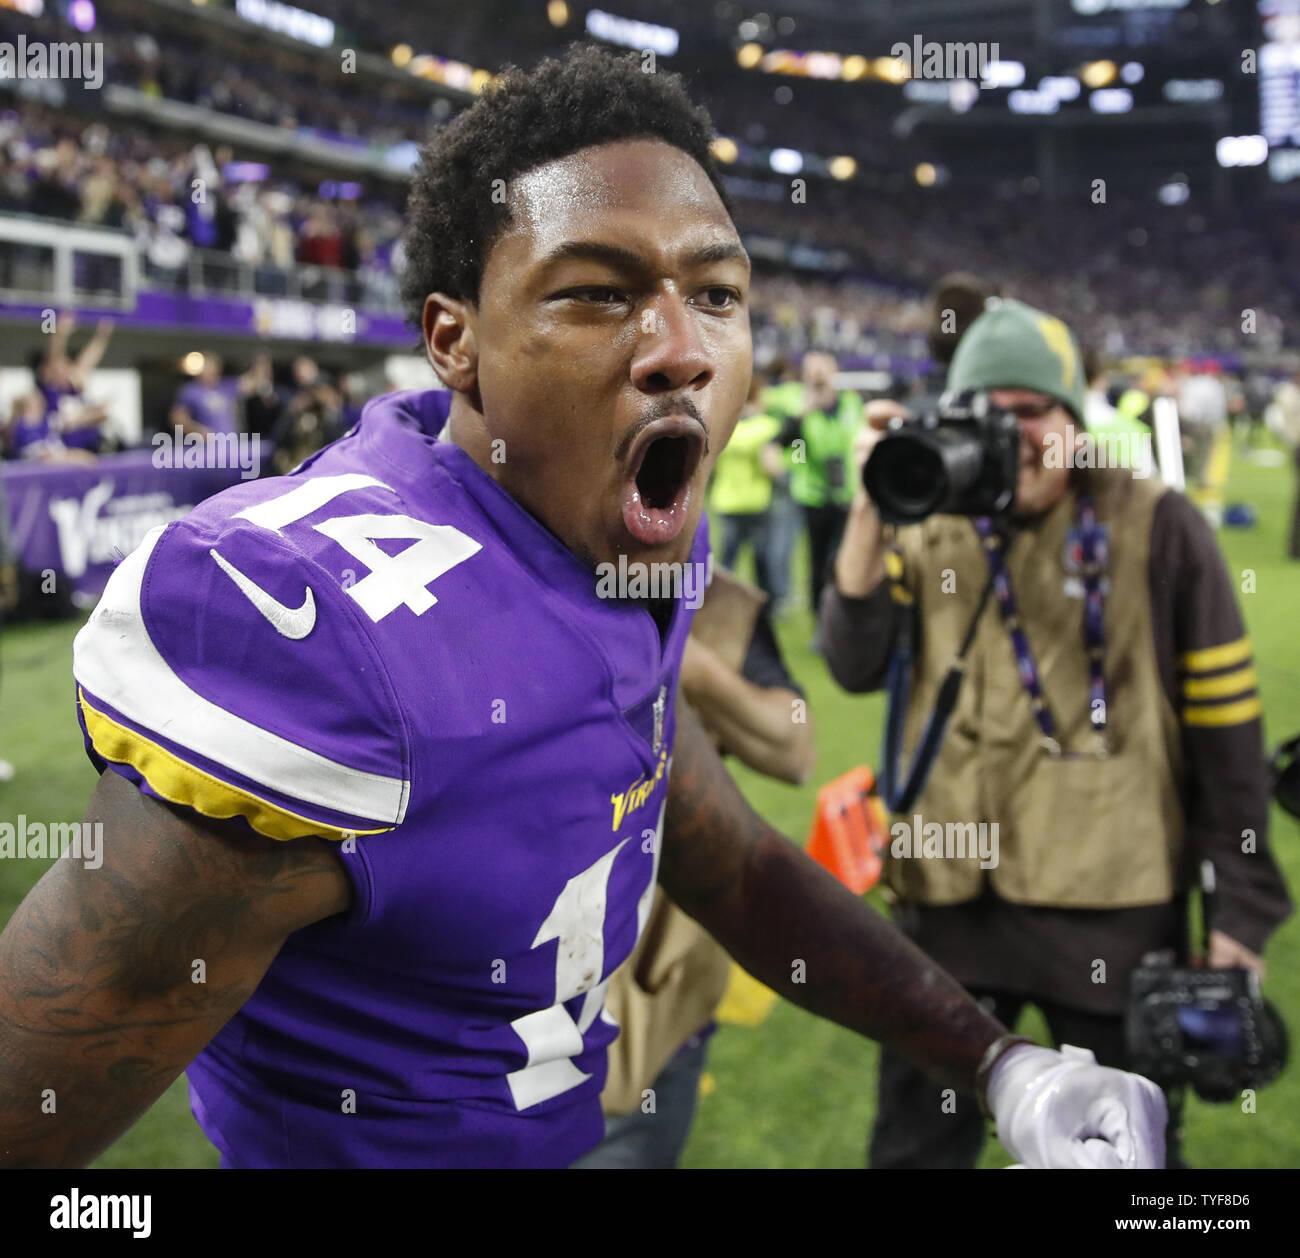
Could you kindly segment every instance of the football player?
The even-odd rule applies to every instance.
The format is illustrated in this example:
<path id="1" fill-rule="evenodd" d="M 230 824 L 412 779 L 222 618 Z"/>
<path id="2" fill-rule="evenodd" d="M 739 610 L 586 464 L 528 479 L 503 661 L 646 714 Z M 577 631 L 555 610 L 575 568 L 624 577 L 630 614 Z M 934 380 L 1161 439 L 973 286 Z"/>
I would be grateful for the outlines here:
<path id="1" fill-rule="evenodd" d="M 589 47 L 504 77 L 430 143 L 414 176 L 403 292 L 446 391 L 396 393 L 372 401 L 353 430 L 287 476 L 234 487 L 152 534 L 120 565 L 74 648 L 77 708 L 100 781 L 85 817 L 103 825 L 103 869 L 59 860 L 20 906 L 0 941 L 0 1158 L 10 1165 L 84 1165 L 119 1136 L 185 1069 L 196 1117 L 228 1167 L 567 1166 L 601 1139 L 606 1048 L 618 1030 L 602 1013 L 604 987 L 645 923 L 655 879 L 753 974 L 808 1009 L 891 1044 L 950 1085 L 979 1095 L 1019 1159 L 1040 1165 L 1151 1165 L 1160 1161 L 1161 1094 L 1146 1081 L 1017 1041 L 896 931 L 752 812 L 701 728 L 673 703 L 693 599 L 632 595 L 638 565 L 707 563 L 701 489 L 740 412 L 750 382 L 749 268 L 710 149 L 710 126 L 674 78 Z M 608 564 L 631 576 L 624 597 L 600 598 Z"/>

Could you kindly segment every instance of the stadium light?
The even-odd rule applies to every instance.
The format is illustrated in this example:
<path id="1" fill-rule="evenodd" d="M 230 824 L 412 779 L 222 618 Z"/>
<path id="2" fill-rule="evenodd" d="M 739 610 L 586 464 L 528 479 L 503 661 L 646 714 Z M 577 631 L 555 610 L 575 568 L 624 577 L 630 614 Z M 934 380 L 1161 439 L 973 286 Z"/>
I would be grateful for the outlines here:
<path id="1" fill-rule="evenodd" d="M 1133 95 L 1127 88 L 1112 88 L 1092 92 L 1089 98 L 1090 108 L 1095 112 L 1105 114 L 1116 114 L 1130 111 L 1133 106 Z"/>
<path id="2" fill-rule="evenodd" d="M 876 77 L 885 81 L 897 84 L 901 84 L 907 81 L 912 75 L 906 62 L 902 58 L 888 57 L 882 57 L 875 58 L 873 66 Z"/>
<path id="3" fill-rule="evenodd" d="M 1300 150 L 1292 149 L 1278 149 L 1269 154 L 1268 169 L 1270 178 L 1278 183 L 1289 182 L 1300 176 Z"/>
<path id="4" fill-rule="evenodd" d="M 751 69 L 756 67 L 762 58 L 764 52 L 760 44 L 750 42 L 743 45 L 737 50 L 737 62 L 742 69 Z"/>
<path id="5" fill-rule="evenodd" d="M 1114 62 L 1109 60 L 1101 60 L 1085 64 L 1081 71 L 1080 76 L 1084 84 L 1090 88 L 1102 88 L 1113 82 L 1117 75 L 1118 69 Z"/>
<path id="6" fill-rule="evenodd" d="M 1039 90 L 1020 89 L 1010 92 L 1007 99 L 1008 107 L 1014 112 L 1021 114 L 1050 115 L 1058 111 L 1061 98 L 1050 92 Z"/>
<path id="7" fill-rule="evenodd" d="M 917 183 L 923 187 L 930 187 L 936 183 L 938 175 L 937 169 L 932 163 L 922 162 L 915 167 L 914 174 Z"/>
<path id="8" fill-rule="evenodd" d="M 651 23 L 625 18 L 597 9 L 590 9 L 586 16 L 586 29 L 587 33 L 607 42 L 642 50 L 650 50 L 659 55 L 672 56 L 678 51 L 680 36 L 676 29 Z"/>
<path id="9" fill-rule="evenodd" d="M 1246 135 L 1221 137 L 1216 144 L 1216 157 L 1219 165 L 1224 168 L 1257 166 L 1262 164 L 1268 159 L 1269 147 L 1264 135 Z"/>
<path id="10" fill-rule="evenodd" d="M 1163 185 L 1158 192 L 1158 198 L 1162 204 L 1173 206 L 1183 204 L 1189 199 L 1190 192 L 1189 185 L 1184 181 L 1176 180 Z"/>
<path id="11" fill-rule="evenodd" d="M 1026 70 L 1023 63 L 1010 60 L 987 61 L 979 86 L 984 89 L 1017 88 L 1023 84 L 1026 76 Z"/>
<path id="12" fill-rule="evenodd" d="M 719 136 L 713 140 L 710 146 L 713 155 L 720 161 L 727 164 L 734 163 L 738 157 L 738 146 L 732 138 Z"/>
<path id="13" fill-rule="evenodd" d="M 1077 78 L 1068 76 L 1046 76 L 1039 80 L 1038 92 L 1048 94 L 1056 97 L 1058 101 L 1069 101 L 1077 99 L 1081 92 L 1081 84 Z"/>
<path id="14" fill-rule="evenodd" d="M 837 180 L 843 181 L 852 178 L 857 169 L 857 162 L 852 156 L 834 156 L 828 163 L 829 173 Z"/>
<path id="15" fill-rule="evenodd" d="M 404 68 L 409 65 L 414 55 L 412 47 L 407 44 L 400 44 L 391 49 L 390 58 L 393 64 L 399 68 Z"/>
<path id="16" fill-rule="evenodd" d="M 1207 103 L 1220 99 L 1224 92 L 1224 82 L 1215 78 L 1203 79 L 1171 79 L 1164 84 L 1163 93 L 1165 99 L 1173 103 Z"/>
<path id="17" fill-rule="evenodd" d="M 926 103 L 946 105 L 950 99 L 950 84 L 945 80 L 912 79 L 902 85 L 904 99 Z"/>
<path id="18" fill-rule="evenodd" d="M 802 170 L 804 161 L 802 154 L 796 150 L 785 148 L 778 148 L 771 151 L 769 158 L 769 164 L 773 170 L 783 174 L 797 174 Z"/>
<path id="19" fill-rule="evenodd" d="M 955 113 L 964 113 L 969 111 L 978 99 L 980 91 L 979 86 L 972 80 L 959 79 L 949 84 L 948 106 Z"/>
<path id="20" fill-rule="evenodd" d="M 236 0 L 235 11 L 244 20 L 317 47 L 328 47 L 334 43 L 335 27 L 332 20 L 275 0 Z"/>
<path id="21" fill-rule="evenodd" d="M 202 372 L 205 362 L 205 355 L 198 351 L 193 351 L 186 354 L 181 361 L 181 369 L 186 375 L 197 376 Z"/>
<path id="22" fill-rule="evenodd" d="M 866 76 L 870 67 L 867 58 L 858 54 L 853 54 L 844 58 L 841 67 L 841 77 L 847 81 L 857 81 Z"/>
<path id="23" fill-rule="evenodd" d="M 548 19 L 553 27 L 562 27 L 567 24 L 570 16 L 569 8 L 565 0 L 549 0 L 546 10 Z"/>
<path id="24" fill-rule="evenodd" d="M 1145 76 L 1145 69 L 1141 63 L 1131 61 L 1126 63 L 1122 66 L 1120 74 L 1123 82 L 1129 85 L 1135 85 L 1143 80 Z"/>

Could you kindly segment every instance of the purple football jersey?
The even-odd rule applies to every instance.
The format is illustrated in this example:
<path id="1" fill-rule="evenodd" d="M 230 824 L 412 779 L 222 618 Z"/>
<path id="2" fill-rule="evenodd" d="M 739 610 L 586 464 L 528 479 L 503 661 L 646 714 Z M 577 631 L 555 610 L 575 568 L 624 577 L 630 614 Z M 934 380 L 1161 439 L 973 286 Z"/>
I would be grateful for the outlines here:
<path id="1" fill-rule="evenodd" d="M 618 1031 L 602 1007 L 609 975 L 629 953 L 648 915 L 660 846 L 678 674 L 692 610 L 678 597 L 664 639 L 643 607 L 597 597 L 597 576 L 455 445 L 436 438 L 447 418 L 448 393 L 411 391 L 373 400 L 354 429 L 288 476 L 234 486 L 153 533 L 120 564 L 73 650 L 79 712 L 92 761 L 120 772 L 147 793 L 216 817 L 239 816 L 273 839 L 319 834 L 336 840 L 356 894 L 352 911 L 292 934 L 254 994 L 189 1068 L 192 1108 L 228 1166 L 567 1166 L 601 1139 L 606 1047 Z M 701 524 L 689 560 L 708 564 L 707 526 Z"/>
<path id="2" fill-rule="evenodd" d="M 97 425 L 87 425 L 70 429 L 64 426 L 68 418 L 79 415 L 86 404 L 81 390 L 71 386 L 63 388 L 42 384 L 37 387 L 45 400 L 46 406 L 44 421 L 47 435 L 66 448 L 98 452 L 102 443 L 101 428 Z"/>
<path id="3" fill-rule="evenodd" d="M 216 433 L 225 434 L 239 432 L 239 396 L 240 388 L 238 379 L 232 377 L 223 379 L 215 385 L 209 385 L 200 380 L 191 381 L 182 387 L 176 395 L 176 403 L 186 408 L 194 419 Z"/>

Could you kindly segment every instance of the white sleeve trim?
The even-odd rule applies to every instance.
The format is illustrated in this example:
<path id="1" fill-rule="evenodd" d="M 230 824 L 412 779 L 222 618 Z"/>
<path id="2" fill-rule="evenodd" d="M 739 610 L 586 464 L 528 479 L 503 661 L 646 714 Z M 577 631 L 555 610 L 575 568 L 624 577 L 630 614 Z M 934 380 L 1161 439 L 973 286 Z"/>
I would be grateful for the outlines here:
<path id="1" fill-rule="evenodd" d="M 116 568 L 94 613 L 73 641 L 73 672 L 81 685 L 132 721 L 271 790 L 334 811 L 396 825 L 403 821 L 409 795 L 408 780 L 362 771 L 331 760 L 229 712 L 200 695 L 176 675 L 153 644 L 141 615 L 141 589 L 146 566 L 166 525 L 152 529 L 133 552 Z"/>

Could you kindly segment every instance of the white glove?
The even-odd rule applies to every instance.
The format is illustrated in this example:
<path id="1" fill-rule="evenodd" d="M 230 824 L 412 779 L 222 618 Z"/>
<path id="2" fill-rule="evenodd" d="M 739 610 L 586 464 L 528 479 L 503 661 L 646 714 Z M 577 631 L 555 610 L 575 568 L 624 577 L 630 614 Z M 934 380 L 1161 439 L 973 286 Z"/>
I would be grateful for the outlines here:
<path id="1" fill-rule="evenodd" d="M 1014 1158 L 1030 1167 L 1102 1169 L 1163 1168 L 1165 1163 L 1166 1102 L 1159 1087 L 1140 1075 L 1097 1065 L 1092 1051 L 1065 1044 L 1060 1051 L 1018 1043 L 1003 1053 L 992 1068 L 986 1094 L 988 1107 L 995 1120 L 999 1139 Z"/>

